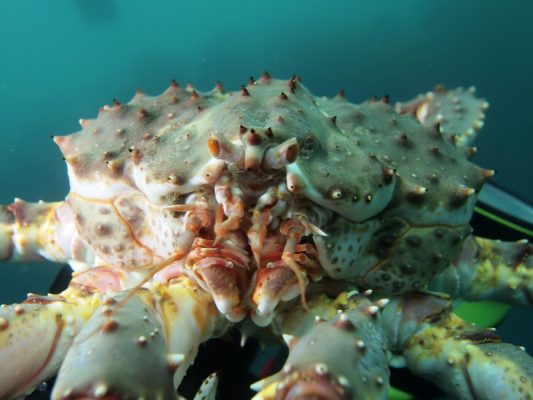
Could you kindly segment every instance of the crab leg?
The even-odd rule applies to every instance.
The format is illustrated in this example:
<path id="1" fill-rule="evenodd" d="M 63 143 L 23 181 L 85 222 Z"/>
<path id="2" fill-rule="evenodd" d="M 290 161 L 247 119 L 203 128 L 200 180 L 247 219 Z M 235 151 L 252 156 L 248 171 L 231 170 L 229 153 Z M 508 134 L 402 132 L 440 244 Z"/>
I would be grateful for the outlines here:
<path id="1" fill-rule="evenodd" d="M 37 385 L 55 374 L 74 338 L 100 303 L 100 297 L 96 295 L 86 295 L 73 289 L 67 289 L 62 295 L 42 296 L 31 295 L 24 303 L 0 307 L 0 362 L 3 366 L 0 370 L 0 398 L 7 399 L 30 394 Z"/>
<path id="2" fill-rule="evenodd" d="M 363 296 L 343 293 L 334 301 L 321 294 L 309 302 L 311 312 L 307 313 L 301 305 L 278 317 L 275 323 L 282 332 L 289 347 L 289 356 L 282 370 L 276 374 L 253 385 L 252 388 L 260 391 L 253 400 L 316 398 L 337 400 L 346 399 L 386 399 L 389 385 L 388 380 L 389 373 L 385 339 L 382 332 L 381 322 L 378 311 L 387 301 L 381 300 L 374 304 Z"/>
<path id="3" fill-rule="evenodd" d="M 394 353 L 402 355 L 406 366 L 414 373 L 435 382 L 442 389 L 457 398 L 474 400 L 491 399 L 523 399 L 533 392 L 533 359 L 520 347 L 501 342 L 498 336 L 491 330 L 477 328 L 454 315 L 447 299 L 429 295 L 415 294 L 390 303 L 382 314 L 386 323 L 389 346 Z"/>
<path id="4" fill-rule="evenodd" d="M 525 240 L 514 242 L 505 242 L 470 236 L 466 241 L 460 254 L 454 263 L 430 284 L 430 289 L 444 291 L 455 297 L 459 297 L 468 300 L 478 300 L 491 299 L 519 305 L 533 305 L 533 245 Z"/>
<path id="5" fill-rule="evenodd" d="M 0 261 L 36 261 L 46 259 L 54 262 L 67 263 L 75 270 L 83 270 L 94 264 L 95 255 L 81 240 L 75 225 L 73 212 L 67 202 L 55 202 L 49 203 L 41 201 L 34 203 L 26 202 L 20 199 L 15 199 L 14 203 L 0 207 Z"/>
<path id="6" fill-rule="evenodd" d="M 52 399 L 89 398 L 121 398 L 176 399 L 176 389 L 189 366 L 193 361 L 200 343 L 214 335 L 216 330 L 224 326 L 210 296 L 189 279 L 181 278 L 168 285 L 153 283 L 147 288 L 140 289 L 132 295 L 124 292 L 106 302 L 93 316 L 77 336 L 62 365 L 52 395 Z M 128 302 L 120 301 L 128 295 Z"/>

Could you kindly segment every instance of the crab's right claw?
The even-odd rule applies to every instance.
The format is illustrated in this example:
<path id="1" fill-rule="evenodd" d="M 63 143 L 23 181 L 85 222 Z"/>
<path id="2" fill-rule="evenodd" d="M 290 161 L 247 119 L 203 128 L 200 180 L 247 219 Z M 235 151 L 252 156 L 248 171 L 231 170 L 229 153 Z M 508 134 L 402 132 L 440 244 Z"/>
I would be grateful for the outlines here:
<path id="1" fill-rule="evenodd" d="M 350 299 L 343 293 L 333 302 L 325 296 L 312 300 L 309 304 L 311 312 L 305 312 L 301 305 L 284 317 L 281 326 L 287 333 L 284 338 L 289 348 L 289 356 L 282 370 L 276 374 L 252 385 L 252 389 L 260 391 L 253 400 L 262 400 L 312 398 L 331 400 L 357 399 L 361 398 L 386 399 L 389 387 L 388 378 L 389 373 L 384 338 L 381 332 L 381 324 L 378 312 L 380 306 L 372 303 L 362 296 Z M 312 315 L 317 315 L 314 321 Z"/>

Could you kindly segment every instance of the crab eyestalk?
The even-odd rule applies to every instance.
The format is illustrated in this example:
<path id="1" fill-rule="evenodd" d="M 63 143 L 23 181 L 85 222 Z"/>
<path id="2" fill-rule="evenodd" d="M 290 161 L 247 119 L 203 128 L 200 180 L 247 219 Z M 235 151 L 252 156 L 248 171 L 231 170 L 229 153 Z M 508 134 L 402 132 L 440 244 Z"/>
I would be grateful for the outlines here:
<path id="1" fill-rule="evenodd" d="M 269 169 L 280 169 L 294 162 L 298 156 L 299 148 L 296 138 L 291 138 L 278 145 L 274 147 L 269 148 L 265 153 L 263 160 L 263 167 L 268 170 Z"/>

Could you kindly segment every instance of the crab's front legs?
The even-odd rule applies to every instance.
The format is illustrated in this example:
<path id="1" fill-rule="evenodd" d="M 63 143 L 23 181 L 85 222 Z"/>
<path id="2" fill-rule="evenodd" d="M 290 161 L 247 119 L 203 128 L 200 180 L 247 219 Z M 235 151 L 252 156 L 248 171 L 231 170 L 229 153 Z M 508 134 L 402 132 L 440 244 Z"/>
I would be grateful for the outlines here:
<path id="1" fill-rule="evenodd" d="M 452 313 L 450 304 L 446 298 L 421 294 L 414 294 L 392 302 L 387 306 L 382 315 L 386 329 L 390 350 L 399 357 L 412 372 L 428 379 L 456 398 L 468 400 L 499 399 L 526 399 L 533 391 L 533 359 L 520 347 L 501 342 L 498 336 L 491 330 L 478 328 L 460 319 Z"/>
<path id="2" fill-rule="evenodd" d="M 386 345 L 378 309 L 387 303 L 383 299 L 373 303 L 365 297 L 354 293 L 342 293 L 334 301 L 323 294 L 309 300 L 309 313 L 300 305 L 280 312 L 273 325 L 282 332 L 289 348 L 289 356 L 284 366 L 280 372 L 255 384 L 252 388 L 260 391 L 253 400 L 312 399 L 342 400 L 349 399 L 386 399 L 389 385 L 388 380 L 389 375 Z"/>
<path id="3" fill-rule="evenodd" d="M 124 399 L 134 398 L 176 400 L 176 389 L 196 355 L 200 343 L 225 329 L 226 324 L 216 309 L 210 295 L 198 287 L 194 281 L 181 277 L 166 285 L 153 283 L 131 295 L 125 292 L 108 301 L 96 312 L 77 336 L 62 365 L 52 395 L 52 399 L 91 399 L 95 398 Z"/>
<path id="4" fill-rule="evenodd" d="M 37 203 L 29 203 L 17 198 L 10 206 L 0 208 L 0 261 L 29 261 L 43 259 L 65 263 L 90 263 L 94 256 L 83 244 L 80 239 L 75 226 L 73 213 L 68 204 L 64 202 L 47 203 L 41 201 Z"/>
<path id="5" fill-rule="evenodd" d="M 215 196 L 218 204 L 216 222 L 214 227 L 215 235 L 215 243 L 219 242 L 227 234 L 237 229 L 244 218 L 245 214 L 244 196 L 238 185 L 234 184 L 230 176 L 225 174 L 216 181 L 215 188 Z M 227 216 L 226 220 L 222 220 L 224 216 Z"/>
<path id="6" fill-rule="evenodd" d="M 430 285 L 430 289 L 447 292 L 453 296 L 473 301 L 489 299 L 512 304 L 533 306 L 533 244 L 525 240 L 514 242 L 505 242 L 471 236 L 466 240 L 460 253 L 453 264 L 437 277 Z"/>

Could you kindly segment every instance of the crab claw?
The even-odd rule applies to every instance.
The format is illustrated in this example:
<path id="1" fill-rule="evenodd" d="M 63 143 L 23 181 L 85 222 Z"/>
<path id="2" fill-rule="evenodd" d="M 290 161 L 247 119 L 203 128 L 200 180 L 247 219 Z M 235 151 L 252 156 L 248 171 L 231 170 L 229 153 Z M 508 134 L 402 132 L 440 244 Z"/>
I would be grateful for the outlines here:
<path id="1" fill-rule="evenodd" d="M 282 370 L 276 374 L 252 385 L 252 389 L 259 391 L 254 400 L 283 400 L 310 399 L 338 400 L 362 398 L 383 399 L 387 398 L 388 386 L 387 356 L 384 350 L 385 343 L 379 315 L 367 312 L 373 305 L 364 295 L 351 298 L 344 292 L 332 303 L 325 295 L 311 300 L 309 312 L 303 312 L 303 306 L 298 307 L 276 320 L 281 330 L 289 348 L 289 356 Z M 336 312 L 337 308 L 346 311 Z"/>

